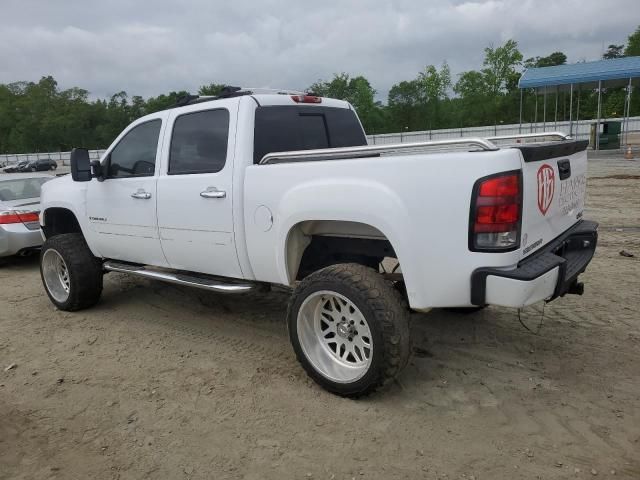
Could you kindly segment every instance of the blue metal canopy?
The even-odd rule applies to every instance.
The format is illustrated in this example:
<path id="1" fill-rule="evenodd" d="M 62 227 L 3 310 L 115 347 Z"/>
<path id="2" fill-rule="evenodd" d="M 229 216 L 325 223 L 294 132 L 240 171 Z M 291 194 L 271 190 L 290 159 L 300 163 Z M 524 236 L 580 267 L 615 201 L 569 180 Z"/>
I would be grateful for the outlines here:
<path id="1" fill-rule="evenodd" d="M 580 84 L 604 81 L 620 80 L 640 77 L 640 56 L 606 60 L 538 68 L 528 68 L 522 75 L 519 81 L 519 88 L 533 88 L 575 84 Z"/>

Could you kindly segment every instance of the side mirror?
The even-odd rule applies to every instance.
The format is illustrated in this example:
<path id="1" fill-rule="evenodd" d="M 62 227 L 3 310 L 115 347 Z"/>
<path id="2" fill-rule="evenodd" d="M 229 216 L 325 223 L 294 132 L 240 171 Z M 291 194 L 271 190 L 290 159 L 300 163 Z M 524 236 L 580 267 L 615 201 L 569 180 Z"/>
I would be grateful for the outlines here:
<path id="1" fill-rule="evenodd" d="M 100 182 L 104 181 L 105 177 L 102 166 L 100 160 L 94 160 L 90 162 L 90 166 L 92 170 L 93 174 L 93 178 L 94 177 Z"/>
<path id="2" fill-rule="evenodd" d="M 92 176 L 88 150 L 81 148 L 75 148 L 71 151 L 70 160 L 70 164 L 72 179 L 77 182 L 86 182 L 91 180 Z"/>

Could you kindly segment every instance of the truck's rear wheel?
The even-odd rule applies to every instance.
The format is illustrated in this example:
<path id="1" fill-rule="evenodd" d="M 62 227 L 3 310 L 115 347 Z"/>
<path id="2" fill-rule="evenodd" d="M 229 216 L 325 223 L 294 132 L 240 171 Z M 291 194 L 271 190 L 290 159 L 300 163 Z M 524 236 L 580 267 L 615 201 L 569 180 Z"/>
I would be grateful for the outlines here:
<path id="1" fill-rule="evenodd" d="M 70 311 L 80 310 L 94 305 L 99 300 L 103 286 L 103 274 L 101 262 L 93 256 L 82 235 L 77 233 L 58 235 L 47 239 L 41 250 L 40 263 L 41 278 L 47 294 L 54 305 L 61 310 Z"/>
<path id="2" fill-rule="evenodd" d="M 287 318 L 290 338 L 298 360 L 310 376 L 325 389 L 343 396 L 357 397 L 370 393 L 397 376 L 408 362 L 410 354 L 409 312 L 402 297 L 393 286 L 374 270 L 357 264 L 340 264 L 327 267 L 306 277 L 297 287 L 289 305 Z"/>

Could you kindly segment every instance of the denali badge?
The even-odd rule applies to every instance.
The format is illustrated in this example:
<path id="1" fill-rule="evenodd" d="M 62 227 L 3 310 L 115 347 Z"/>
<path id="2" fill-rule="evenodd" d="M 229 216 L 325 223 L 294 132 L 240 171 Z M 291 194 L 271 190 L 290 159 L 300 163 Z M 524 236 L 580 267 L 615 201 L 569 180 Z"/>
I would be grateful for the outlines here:
<path id="1" fill-rule="evenodd" d="M 543 243 L 543 239 L 538 239 L 538 240 L 534 242 L 526 248 L 523 250 L 523 254 L 525 254 L 525 255 L 542 244 Z"/>
<path id="2" fill-rule="evenodd" d="M 538 208 L 544 216 L 545 216 L 550 206 L 554 195 L 555 187 L 555 173 L 553 168 L 549 164 L 544 164 L 539 169 L 537 173 Z"/>

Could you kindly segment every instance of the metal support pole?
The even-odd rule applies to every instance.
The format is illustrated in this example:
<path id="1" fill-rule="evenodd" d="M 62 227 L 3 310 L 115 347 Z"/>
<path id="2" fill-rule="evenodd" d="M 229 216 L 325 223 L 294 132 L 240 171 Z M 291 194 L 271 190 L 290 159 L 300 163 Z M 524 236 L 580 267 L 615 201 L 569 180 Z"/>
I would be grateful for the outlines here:
<path id="1" fill-rule="evenodd" d="M 538 90 L 537 87 L 534 91 L 536 95 L 536 113 L 534 117 L 533 118 L 533 123 L 536 129 L 536 133 L 538 130 Z"/>
<path id="2" fill-rule="evenodd" d="M 523 109 L 523 89 L 520 89 L 520 103 L 519 122 L 519 132 L 521 135 L 522 131 Z"/>
<path id="3" fill-rule="evenodd" d="M 579 114 L 580 108 L 581 92 L 581 88 L 579 84 L 578 86 L 578 98 L 577 102 L 576 121 L 576 137 L 577 139 L 579 135 L 578 131 L 579 127 Z"/>
<path id="4" fill-rule="evenodd" d="M 570 87 L 570 105 L 569 126 L 569 135 L 573 137 L 573 125 L 572 121 L 573 95 L 573 84 L 571 84 Z"/>
<path id="5" fill-rule="evenodd" d="M 625 145 L 628 145 L 629 141 L 628 140 L 628 134 L 630 118 L 630 109 L 631 105 L 630 102 L 631 98 L 632 82 L 632 78 L 629 78 L 629 81 L 627 89 L 627 95 L 625 99 L 625 115 L 623 123 L 624 135 L 625 141 Z"/>
<path id="6" fill-rule="evenodd" d="M 543 131 L 546 131 L 546 116 L 547 96 L 547 87 L 545 87 L 544 91 L 543 100 L 544 103 L 543 108 Z"/>
<path id="7" fill-rule="evenodd" d="M 558 104 L 558 88 L 556 85 L 555 100 L 555 105 L 554 124 L 554 130 L 558 131 L 557 130 L 557 124 Z"/>
<path id="8" fill-rule="evenodd" d="M 627 106 L 628 96 L 628 86 L 625 90 L 625 94 L 624 101 L 623 111 L 622 128 L 620 136 L 620 144 L 621 148 L 627 144 L 627 110 L 628 104 Z"/>
<path id="9" fill-rule="evenodd" d="M 631 83 L 631 78 L 630 81 L 629 85 L 630 85 L 628 96 L 629 98 L 628 105 L 629 103 L 628 110 L 628 123 L 630 122 L 631 110 L 631 101 L 632 97 L 633 87 Z"/>
<path id="10" fill-rule="evenodd" d="M 601 104 L 602 82 L 600 79 L 598 82 L 598 95 L 597 116 L 596 129 L 595 136 L 596 134 L 595 143 L 595 149 L 599 151 L 599 134 L 600 130 L 601 108 Z"/>

